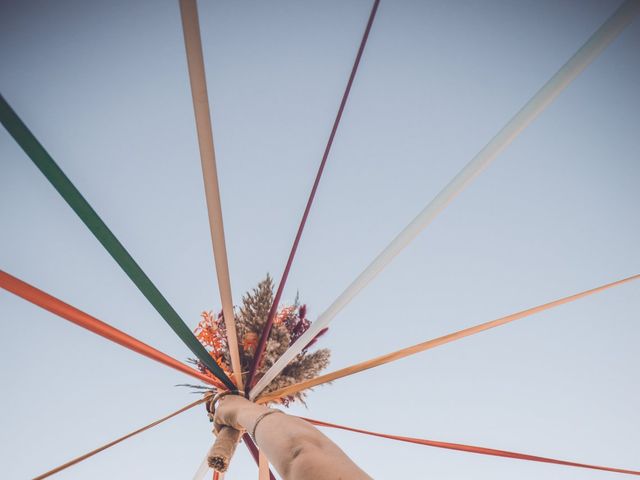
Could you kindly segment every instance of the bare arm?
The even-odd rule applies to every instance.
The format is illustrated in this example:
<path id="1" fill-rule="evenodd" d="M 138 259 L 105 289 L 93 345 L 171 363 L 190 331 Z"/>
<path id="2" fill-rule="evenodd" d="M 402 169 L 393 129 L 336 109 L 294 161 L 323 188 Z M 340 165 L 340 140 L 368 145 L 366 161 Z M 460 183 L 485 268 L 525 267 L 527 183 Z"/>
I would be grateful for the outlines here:
<path id="1" fill-rule="evenodd" d="M 299 418 L 280 413 L 275 413 L 262 416 L 271 409 L 253 403 L 238 395 L 229 395 L 220 400 L 216 413 L 216 423 L 244 429 L 252 433 L 255 427 L 255 440 L 277 470 L 285 480 L 336 480 L 340 479 L 363 480 L 371 478 L 363 471 L 333 442 L 313 426 Z"/>

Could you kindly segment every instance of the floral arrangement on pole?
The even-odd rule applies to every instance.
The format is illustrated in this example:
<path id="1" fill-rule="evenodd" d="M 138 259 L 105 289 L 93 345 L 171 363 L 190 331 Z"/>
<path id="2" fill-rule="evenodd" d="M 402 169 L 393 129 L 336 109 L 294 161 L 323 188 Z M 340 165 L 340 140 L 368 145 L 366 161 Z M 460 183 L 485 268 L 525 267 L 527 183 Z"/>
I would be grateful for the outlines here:
<path id="1" fill-rule="evenodd" d="M 234 310 L 243 376 L 245 382 L 252 364 L 259 340 L 273 301 L 273 282 L 268 274 L 265 279 L 255 288 L 243 296 L 242 305 Z M 311 322 L 306 316 L 307 308 L 296 299 L 293 305 L 280 307 L 277 312 L 262 359 L 256 372 L 256 379 L 264 374 L 275 362 L 310 326 Z M 292 384 L 317 377 L 329 364 L 330 354 L 329 349 L 310 350 L 320 336 L 327 332 L 325 327 L 301 352 L 263 391 L 268 393 Z M 215 315 L 210 311 L 206 311 L 201 314 L 201 320 L 194 332 L 196 336 L 217 364 L 233 379 L 224 318 L 222 313 Z M 225 386 L 211 374 L 199 360 L 188 359 L 203 373 L 211 377 L 216 388 L 193 386 L 199 389 L 214 390 L 226 390 Z M 286 406 L 292 401 L 299 400 L 304 404 L 305 392 L 298 392 L 279 401 Z"/>

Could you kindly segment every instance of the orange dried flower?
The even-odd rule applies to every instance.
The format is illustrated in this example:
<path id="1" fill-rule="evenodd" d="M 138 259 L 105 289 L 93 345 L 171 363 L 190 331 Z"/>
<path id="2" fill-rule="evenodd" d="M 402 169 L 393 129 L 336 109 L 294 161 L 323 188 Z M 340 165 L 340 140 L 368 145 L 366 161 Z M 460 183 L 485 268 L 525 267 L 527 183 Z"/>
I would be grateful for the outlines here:
<path id="1" fill-rule="evenodd" d="M 202 319 L 199 323 L 195 330 L 195 334 L 198 339 L 204 346 L 209 347 L 218 352 L 223 347 L 223 343 L 218 326 L 211 311 L 207 312 L 206 311 L 201 314 Z"/>
<path id="2" fill-rule="evenodd" d="M 243 344 L 242 344 L 244 352 L 252 352 L 256 349 L 258 342 L 258 335 L 253 332 L 249 332 L 244 335 L 243 340 Z"/>

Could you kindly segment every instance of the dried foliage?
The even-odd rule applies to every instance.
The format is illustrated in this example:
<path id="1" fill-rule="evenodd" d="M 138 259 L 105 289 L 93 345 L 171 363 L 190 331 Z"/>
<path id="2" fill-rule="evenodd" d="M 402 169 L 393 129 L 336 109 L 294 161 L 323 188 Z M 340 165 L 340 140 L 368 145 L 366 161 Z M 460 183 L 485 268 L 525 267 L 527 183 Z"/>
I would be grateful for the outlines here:
<path id="1" fill-rule="evenodd" d="M 273 300 L 273 282 L 268 274 L 265 279 L 255 288 L 243 296 L 241 306 L 234 311 L 244 382 L 254 359 L 255 352 Z M 290 346 L 294 342 L 310 327 L 311 321 L 306 318 L 306 305 L 301 305 L 296 297 L 294 305 L 281 307 L 278 311 L 268 339 L 266 348 L 256 373 L 256 378 L 260 378 Z M 310 348 L 327 329 L 323 329 L 267 387 L 263 392 L 268 393 L 292 384 L 316 377 L 328 366 L 330 355 L 329 349 L 322 349 L 310 352 Z M 195 335 L 207 350 L 211 356 L 232 380 L 230 356 L 226 336 L 226 328 L 222 312 L 215 316 L 210 311 L 201 313 L 202 319 L 195 330 Z M 224 386 L 208 372 L 202 363 L 196 360 L 190 360 L 204 373 L 210 376 L 218 389 L 225 390 Z M 290 401 L 299 400 L 304 404 L 305 392 L 300 392 L 282 400 L 283 405 L 288 405 Z"/>

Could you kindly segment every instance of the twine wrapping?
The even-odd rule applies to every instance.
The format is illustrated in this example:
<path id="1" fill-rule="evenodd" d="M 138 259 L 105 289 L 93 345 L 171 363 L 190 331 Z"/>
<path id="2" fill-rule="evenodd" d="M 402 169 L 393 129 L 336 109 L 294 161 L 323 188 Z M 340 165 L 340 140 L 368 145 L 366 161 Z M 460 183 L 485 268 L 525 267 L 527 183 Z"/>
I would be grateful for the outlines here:
<path id="1" fill-rule="evenodd" d="M 216 471 L 224 473 L 227 469 L 240 439 L 241 433 L 240 431 L 224 425 L 218 433 L 217 437 L 213 445 L 209 451 L 207 458 L 208 465 Z"/>
<path id="2" fill-rule="evenodd" d="M 231 427 L 227 426 L 222 426 L 217 432 L 216 440 L 207 454 L 207 464 L 216 471 L 223 473 L 227 470 L 241 436 L 242 432 Z M 229 391 L 224 391 L 218 393 L 207 401 L 206 407 L 210 421 L 214 423 L 216 406 L 217 402 L 225 396 L 236 393 Z M 239 391 L 238 395 L 244 395 L 244 391 Z M 216 431 L 217 427 L 213 430 Z"/>

